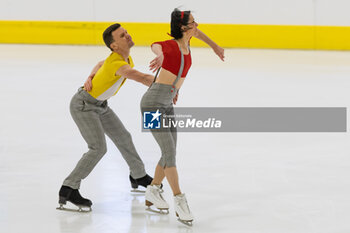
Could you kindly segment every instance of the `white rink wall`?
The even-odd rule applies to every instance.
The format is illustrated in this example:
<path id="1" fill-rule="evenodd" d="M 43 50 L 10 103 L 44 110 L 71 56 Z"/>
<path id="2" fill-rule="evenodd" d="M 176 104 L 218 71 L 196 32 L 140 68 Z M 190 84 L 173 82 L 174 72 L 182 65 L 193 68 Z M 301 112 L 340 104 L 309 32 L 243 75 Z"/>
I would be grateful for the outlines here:
<path id="1" fill-rule="evenodd" d="M 350 0 L 224 0 L 208 1 L 196 0 L 180 1 L 176 0 L 172 1 L 155 0 L 151 1 L 146 1 L 140 0 L 134 1 L 96 0 L 33 0 L 29 1 L 25 0 L 0 0 L 0 20 L 32 20 L 55 21 L 102 21 L 111 22 L 115 21 L 124 22 L 169 22 L 171 12 L 175 7 L 184 6 L 181 8 L 193 10 L 196 20 L 201 23 L 245 24 L 291 25 L 316 25 L 339 26 L 350 26 L 350 14 L 347 13 L 350 6 Z"/>

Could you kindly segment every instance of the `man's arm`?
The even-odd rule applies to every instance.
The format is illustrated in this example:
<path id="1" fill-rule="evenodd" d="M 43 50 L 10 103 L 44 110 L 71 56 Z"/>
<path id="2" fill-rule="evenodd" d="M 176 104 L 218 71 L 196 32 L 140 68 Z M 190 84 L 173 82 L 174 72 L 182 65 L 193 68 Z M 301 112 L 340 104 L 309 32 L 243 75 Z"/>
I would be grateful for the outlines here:
<path id="1" fill-rule="evenodd" d="M 198 28 L 197 31 L 196 35 L 194 35 L 194 37 L 201 40 L 210 46 L 223 62 L 225 57 L 224 54 L 224 49 L 222 48 L 218 45 L 205 34 L 200 30 Z"/>
<path id="2" fill-rule="evenodd" d="M 95 75 L 99 69 L 100 69 L 104 62 L 104 60 L 103 60 L 98 63 L 97 64 L 93 69 L 87 79 L 85 83 L 84 84 L 84 89 L 87 91 L 91 91 L 92 87 L 92 80 Z"/>
<path id="3" fill-rule="evenodd" d="M 124 65 L 117 70 L 116 75 L 119 75 L 125 77 L 123 78 L 131 79 L 135 81 L 139 82 L 147 86 L 149 86 L 153 83 L 154 77 L 151 75 L 140 72 L 132 68 L 128 65 Z"/>

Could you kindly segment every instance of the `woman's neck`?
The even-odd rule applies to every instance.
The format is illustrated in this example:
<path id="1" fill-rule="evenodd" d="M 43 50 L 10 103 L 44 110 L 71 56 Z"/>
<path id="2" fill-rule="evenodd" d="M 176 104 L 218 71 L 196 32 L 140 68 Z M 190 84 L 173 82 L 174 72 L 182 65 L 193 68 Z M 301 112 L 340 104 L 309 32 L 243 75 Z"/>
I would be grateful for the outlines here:
<path id="1" fill-rule="evenodd" d="M 177 40 L 179 44 L 183 47 L 188 47 L 189 38 L 188 38 L 184 35 L 182 38 Z"/>
<path id="2" fill-rule="evenodd" d="M 188 48 L 189 44 L 189 39 L 191 38 L 189 38 L 184 35 L 181 39 L 178 39 L 176 40 L 179 46 L 179 47 L 184 54 L 188 54 L 189 52 Z"/>

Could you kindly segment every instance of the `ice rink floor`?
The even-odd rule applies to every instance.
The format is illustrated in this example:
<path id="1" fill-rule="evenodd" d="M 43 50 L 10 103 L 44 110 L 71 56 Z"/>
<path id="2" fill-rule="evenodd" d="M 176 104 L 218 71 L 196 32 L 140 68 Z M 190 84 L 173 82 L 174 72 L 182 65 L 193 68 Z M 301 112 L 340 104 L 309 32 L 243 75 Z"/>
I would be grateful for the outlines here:
<path id="1" fill-rule="evenodd" d="M 177 161 L 182 191 L 186 193 L 190 207 L 196 217 L 192 229 L 176 221 L 170 186 L 165 182 L 165 197 L 170 205 L 170 214 L 162 216 L 145 212 L 144 196 L 130 193 L 127 166 L 116 147 L 108 140 L 108 152 L 95 169 L 82 183 L 81 194 L 93 201 L 93 211 L 89 213 L 64 212 L 56 210 L 60 186 L 87 148 L 69 113 L 69 100 L 84 82 L 94 65 L 108 56 L 109 52 L 105 47 L 26 45 L 0 45 L 0 233 L 7 233 L 203 233 L 350 233 L 350 133 L 179 133 Z M 350 52 L 271 50 L 226 50 L 226 61 L 222 62 L 208 49 L 192 48 L 193 64 L 179 96 L 178 107 L 350 107 Z M 146 166 L 147 171 L 151 176 L 161 153 L 151 133 L 141 133 L 140 99 L 147 88 L 129 79 L 117 95 L 110 99 L 109 105 L 116 112 L 132 135 L 134 143 Z M 135 47 L 131 52 L 137 69 L 147 72 L 148 62 L 153 58 L 149 48 Z"/>

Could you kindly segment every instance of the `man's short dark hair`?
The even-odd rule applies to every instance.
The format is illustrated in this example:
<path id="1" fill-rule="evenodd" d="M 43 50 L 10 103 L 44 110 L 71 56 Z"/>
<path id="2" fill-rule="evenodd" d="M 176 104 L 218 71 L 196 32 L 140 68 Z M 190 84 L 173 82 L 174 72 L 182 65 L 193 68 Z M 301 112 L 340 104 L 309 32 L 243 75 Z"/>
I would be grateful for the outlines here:
<path id="1" fill-rule="evenodd" d="M 103 33 L 103 38 L 104 42 L 108 48 L 112 50 L 110 46 L 114 41 L 112 34 L 112 32 L 118 29 L 121 25 L 118 23 L 116 23 L 110 26 L 106 29 L 105 30 Z"/>

